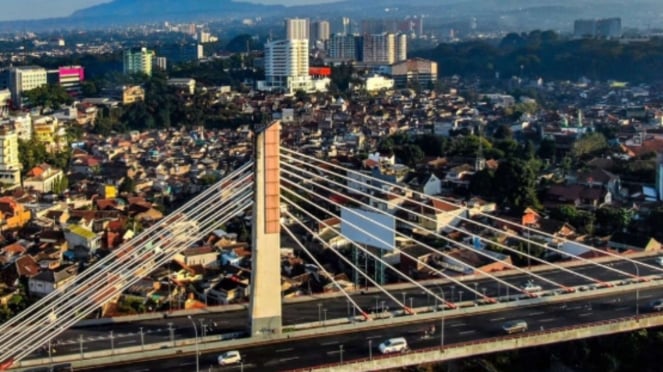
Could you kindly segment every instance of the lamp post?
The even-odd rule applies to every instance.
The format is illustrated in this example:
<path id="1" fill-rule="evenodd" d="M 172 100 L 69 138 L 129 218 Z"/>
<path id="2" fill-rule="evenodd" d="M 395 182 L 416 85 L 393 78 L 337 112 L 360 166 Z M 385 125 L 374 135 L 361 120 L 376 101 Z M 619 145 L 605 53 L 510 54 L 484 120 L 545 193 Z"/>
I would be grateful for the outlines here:
<path id="1" fill-rule="evenodd" d="M 141 350 L 144 350 L 144 338 L 143 327 L 140 327 L 139 331 L 140 331 L 141 346 Z"/>
<path id="2" fill-rule="evenodd" d="M 636 289 L 635 307 L 636 317 L 639 316 L 639 286 L 637 286 Z M 638 281 L 640 277 L 639 271 L 639 268 L 634 261 L 633 263 L 636 273 L 637 278 L 638 276 Z M 638 284 L 640 283 L 636 284 L 636 285 L 640 285 Z"/>
<path id="3" fill-rule="evenodd" d="M 457 291 L 459 292 L 459 302 L 462 302 L 463 292 L 462 290 Z"/>
<path id="4" fill-rule="evenodd" d="M 322 313 L 322 304 L 320 303 L 318 303 L 318 322 L 321 323 L 322 316 L 321 311 Z"/>
<path id="5" fill-rule="evenodd" d="M 194 329 L 195 343 L 196 363 L 196 372 L 199 372 L 199 358 L 198 339 L 198 334 L 196 324 L 195 322 L 190 315 L 186 317 L 191 321 L 191 323 Z"/>
<path id="6" fill-rule="evenodd" d="M 372 360 L 372 340 L 368 340 L 369 356 L 369 360 Z"/>
<path id="7" fill-rule="evenodd" d="M 445 304 L 443 301 L 442 308 L 442 312 L 440 330 L 440 344 L 441 350 L 444 346 L 444 332 L 445 334 L 444 325 L 444 318 Z M 441 293 L 442 297 L 442 298 L 445 302 L 444 294 L 443 290 Z"/>
<path id="8" fill-rule="evenodd" d="M 478 283 L 476 282 L 472 285 L 474 285 L 475 301 L 475 303 L 478 299 Z"/>
<path id="9" fill-rule="evenodd" d="M 327 310 L 325 307 L 323 310 L 324 317 L 323 321 L 323 325 L 324 327 L 327 320 Z"/>
<path id="10" fill-rule="evenodd" d="M 84 357 L 83 337 L 83 335 L 82 334 L 80 335 L 79 336 L 79 342 L 80 356 L 82 360 Z"/>
<path id="11" fill-rule="evenodd" d="M 343 344 L 339 345 L 340 359 L 340 364 L 343 364 L 343 345 L 341 345 Z"/>
<path id="12" fill-rule="evenodd" d="M 114 355 L 114 338 L 113 331 L 110 331 L 110 335 L 111 351 L 111 355 Z"/>

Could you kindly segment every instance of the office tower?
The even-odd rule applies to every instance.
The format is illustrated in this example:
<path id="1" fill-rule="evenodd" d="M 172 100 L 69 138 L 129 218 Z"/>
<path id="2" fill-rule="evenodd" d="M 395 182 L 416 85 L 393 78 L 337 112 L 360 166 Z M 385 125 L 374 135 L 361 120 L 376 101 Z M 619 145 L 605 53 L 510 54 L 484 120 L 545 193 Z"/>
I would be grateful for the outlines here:
<path id="1" fill-rule="evenodd" d="M 324 42 L 330 39 L 330 23 L 324 19 L 320 21 L 316 21 L 311 24 L 310 40 L 313 43 L 320 41 Z"/>
<path id="2" fill-rule="evenodd" d="M 12 100 L 15 106 L 20 107 L 22 106 L 22 100 L 21 96 L 23 92 L 28 91 L 47 84 L 47 70 L 38 66 L 23 66 L 21 67 L 15 67 L 10 69 L 9 74 L 9 86 L 12 96 Z"/>
<path id="3" fill-rule="evenodd" d="M 149 50 L 143 47 L 144 48 L 134 48 L 124 51 L 123 59 L 124 71 L 125 74 L 130 74 L 141 73 L 150 76 L 152 73 L 153 59 L 155 55 L 154 51 Z"/>
<path id="4" fill-rule="evenodd" d="M 269 90 L 279 90 L 291 92 L 295 91 L 299 89 L 309 90 L 311 80 L 309 74 L 308 39 L 290 39 L 270 42 L 265 45 L 265 71 L 266 79 L 264 89 Z"/>
<path id="5" fill-rule="evenodd" d="M 21 180 L 20 174 L 21 166 L 18 155 L 18 136 L 14 130 L 7 126 L 2 126 L 0 129 L 0 179 L 3 183 L 13 185 L 20 184 Z"/>
<path id="6" fill-rule="evenodd" d="M 309 40 L 309 19 L 291 18 L 293 19 L 286 19 L 285 22 L 286 40 Z"/>

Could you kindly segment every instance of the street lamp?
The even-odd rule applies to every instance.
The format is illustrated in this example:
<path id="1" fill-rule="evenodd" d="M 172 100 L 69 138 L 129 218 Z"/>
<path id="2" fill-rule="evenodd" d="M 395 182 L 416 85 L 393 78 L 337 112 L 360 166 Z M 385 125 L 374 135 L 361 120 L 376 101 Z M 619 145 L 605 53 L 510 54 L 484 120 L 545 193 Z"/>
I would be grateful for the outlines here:
<path id="1" fill-rule="evenodd" d="M 144 338 L 143 327 L 140 327 L 140 332 L 141 346 L 141 350 L 144 350 Z"/>
<path id="2" fill-rule="evenodd" d="M 369 360 L 372 360 L 372 340 L 368 340 L 369 356 Z"/>
<path id="3" fill-rule="evenodd" d="M 440 331 L 440 347 L 443 348 L 444 346 L 444 332 L 445 334 L 444 325 L 444 319 L 445 303 L 446 301 L 444 297 L 444 292 L 442 291 L 441 293 L 443 301 L 445 301 L 442 305 L 442 313 Z"/>
<path id="4" fill-rule="evenodd" d="M 323 310 L 324 316 L 323 325 L 324 327 L 327 320 L 327 310 L 325 307 Z"/>
<path id="5" fill-rule="evenodd" d="M 476 301 L 478 300 L 478 283 L 476 282 L 474 284 L 475 302 Z"/>
<path id="6" fill-rule="evenodd" d="M 635 262 L 632 262 L 636 271 L 636 275 L 638 278 L 638 282 L 636 285 L 636 296 L 635 303 L 636 313 L 636 317 L 639 316 L 639 280 L 640 276 L 639 272 L 639 268 L 636 264 Z"/>
<path id="7" fill-rule="evenodd" d="M 462 290 L 457 291 L 459 292 L 459 302 L 462 302 L 463 292 Z"/>
<path id="8" fill-rule="evenodd" d="M 111 355 L 114 355 L 114 338 L 113 331 L 110 331 L 110 335 L 111 351 Z"/>
<path id="9" fill-rule="evenodd" d="M 321 323 L 322 316 L 321 311 L 322 313 L 322 304 L 320 303 L 318 303 L 318 322 Z"/>
<path id="10" fill-rule="evenodd" d="M 339 345 L 340 357 L 340 364 L 343 364 L 343 345 L 341 345 L 343 344 Z"/>
<path id="11" fill-rule="evenodd" d="M 196 324 L 195 322 L 190 315 L 186 317 L 191 321 L 191 323 L 193 326 L 194 330 L 195 342 L 196 362 L 196 372 L 199 372 L 199 358 L 198 339 L 198 334 Z"/>

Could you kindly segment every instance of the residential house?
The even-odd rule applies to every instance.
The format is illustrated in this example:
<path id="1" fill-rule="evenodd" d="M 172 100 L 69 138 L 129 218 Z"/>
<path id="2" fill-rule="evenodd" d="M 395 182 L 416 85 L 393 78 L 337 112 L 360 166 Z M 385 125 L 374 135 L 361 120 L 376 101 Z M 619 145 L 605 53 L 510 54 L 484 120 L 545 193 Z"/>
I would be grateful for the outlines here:
<path id="1" fill-rule="evenodd" d="M 58 269 L 57 271 L 53 270 L 45 270 L 34 276 L 29 279 L 28 284 L 29 293 L 34 296 L 43 297 L 73 281 L 78 273 L 77 264 Z"/>
<path id="2" fill-rule="evenodd" d="M 467 208 L 436 198 L 427 200 L 427 206 L 422 208 L 422 213 L 425 217 L 419 215 L 419 223 L 426 229 L 437 232 L 449 232 L 453 230 L 453 227 L 457 226 L 462 222 L 464 218 L 468 218 Z"/>
<path id="3" fill-rule="evenodd" d="M 409 180 L 406 180 L 407 185 L 416 191 L 423 193 L 423 194 L 431 196 L 440 194 L 442 190 L 442 181 L 433 173 L 428 172 L 426 173 L 419 173 L 413 174 Z"/>
<path id="4" fill-rule="evenodd" d="M 174 261 L 175 260 L 188 267 L 199 265 L 205 267 L 214 266 L 218 264 L 219 253 L 215 247 L 207 245 L 204 246 L 188 248 L 174 256 Z"/>
<path id="5" fill-rule="evenodd" d="M 248 294 L 248 284 L 232 276 L 224 278 L 215 285 L 206 291 L 208 301 L 223 304 L 228 304 L 234 301 L 244 299 Z"/>
<path id="6" fill-rule="evenodd" d="M 78 247 L 83 247 L 91 253 L 93 253 L 101 247 L 101 235 L 98 234 L 82 226 L 78 225 L 70 225 L 65 229 L 64 234 L 67 241 L 68 245 L 71 249 Z"/>
<path id="7" fill-rule="evenodd" d="M 464 164 L 451 168 L 446 175 L 444 181 L 445 186 L 452 187 L 458 187 L 465 188 L 469 187 L 470 180 L 472 176 L 475 172 L 475 167 L 468 164 Z"/>
<path id="8" fill-rule="evenodd" d="M 1 229 L 3 230 L 23 228 L 31 219 L 31 212 L 25 208 L 22 204 L 17 202 L 13 197 L 0 197 L 0 209 Z"/>
<path id="9" fill-rule="evenodd" d="M 27 189 L 32 189 L 42 193 L 59 192 L 63 190 L 56 190 L 58 183 L 64 178 L 64 173 L 61 169 L 54 168 L 47 164 L 43 163 L 31 169 L 24 180 L 22 185 Z"/>

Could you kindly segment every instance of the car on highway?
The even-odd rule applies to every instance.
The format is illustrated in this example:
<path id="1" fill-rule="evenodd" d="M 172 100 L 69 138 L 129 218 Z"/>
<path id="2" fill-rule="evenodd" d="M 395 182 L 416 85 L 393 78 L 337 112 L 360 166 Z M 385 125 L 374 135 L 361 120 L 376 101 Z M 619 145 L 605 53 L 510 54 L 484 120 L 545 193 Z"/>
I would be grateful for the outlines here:
<path id="1" fill-rule="evenodd" d="M 228 351 L 218 356 L 218 364 L 223 366 L 226 365 L 236 364 L 241 362 L 242 360 L 240 352 L 236 350 L 232 350 L 234 351 Z"/>
<path id="2" fill-rule="evenodd" d="M 513 320 L 507 322 L 502 325 L 502 329 L 505 333 L 510 334 L 517 333 L 526 332 L 528 328 L 528 325 L 526 321 L 522 320 Z"/>
<path id="3" fill-rule="evenodd" d="M 652 311 L 662 311 L 663 309 L 663 299 L 658 299 L 651 301 L 649 304 L 649 309 Z"/>
<path id="4" fill-rule="evenodd" d="M 656 257 L 655 261 L 657 265 L 662 266 L 663 266 L 663 256 L 658 256 L 660 257 Z"/>
<path id="5" fill-rule="evenodd" d="M 392 338 L 387 340 L 383 342 L 379 345 L 379 349 L 382 354 L 387 354 L 392 353 L 403 352 L 407 350 L 408 346 L 406 339 L 402 337 Z"/>
<path id="6" fill-rule="evenodd" d="M 539 285 L 530 280 L 522 286 L 523 290 L 527 291 L 528 292 L 538 292 L 543 290 L 543 288 Z"/>

